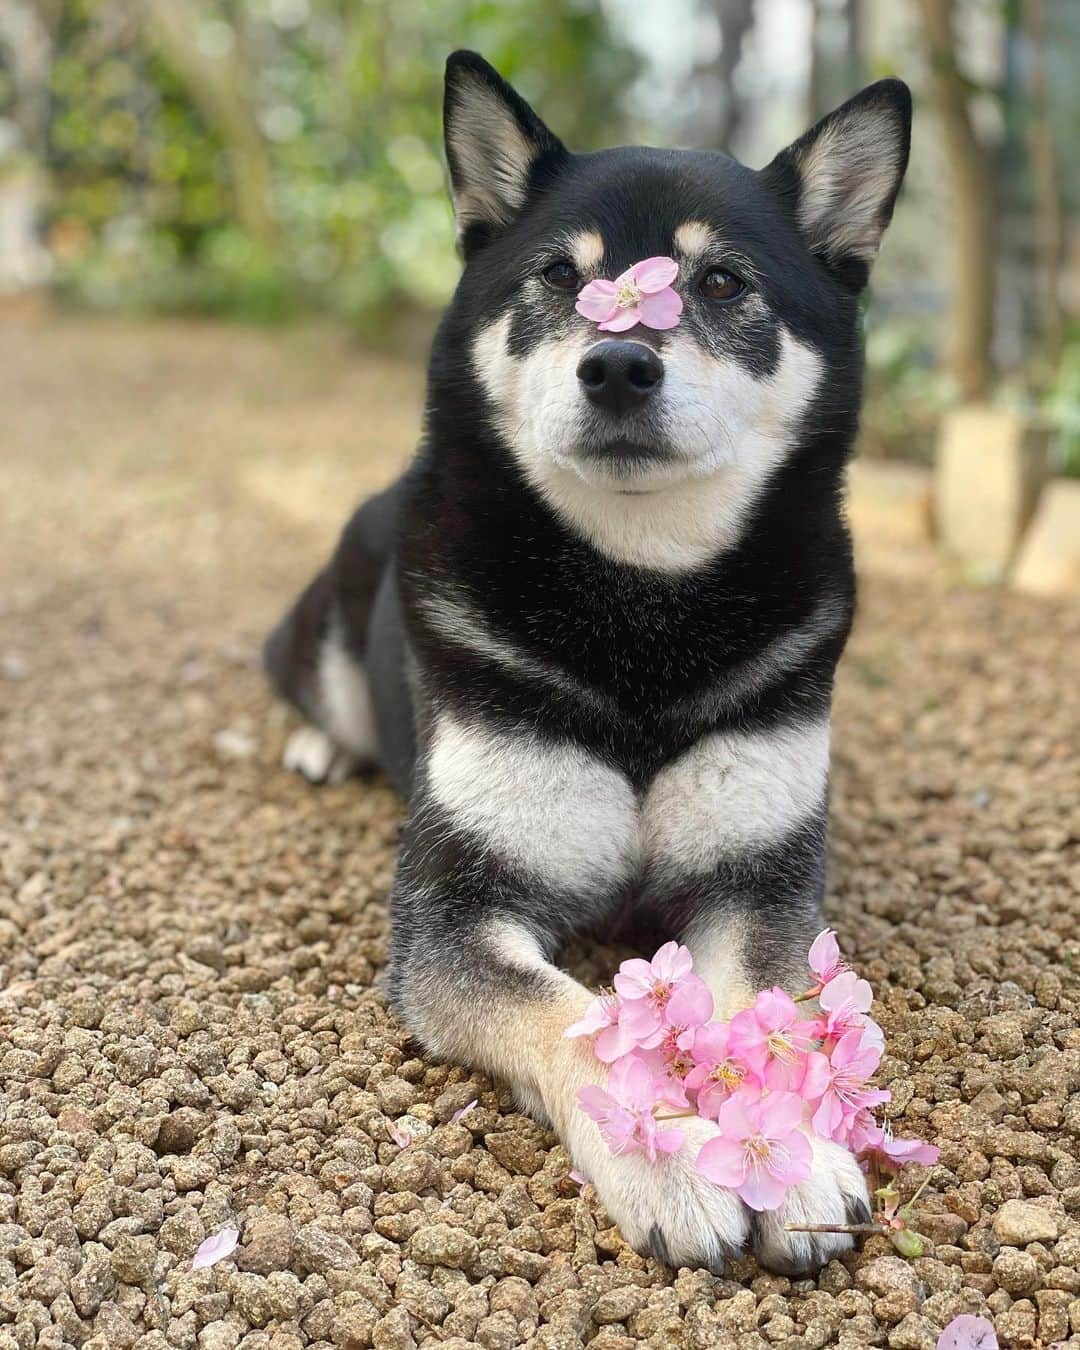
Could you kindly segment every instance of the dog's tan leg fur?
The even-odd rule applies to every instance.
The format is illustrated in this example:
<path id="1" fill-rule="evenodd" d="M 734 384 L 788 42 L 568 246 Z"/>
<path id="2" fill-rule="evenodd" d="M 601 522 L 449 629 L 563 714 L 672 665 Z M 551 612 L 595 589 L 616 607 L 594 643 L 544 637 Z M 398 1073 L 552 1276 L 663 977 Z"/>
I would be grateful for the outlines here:
<path id="1" fill-rule="evenodd" d="M 744 1246 L 750 1224 L 739 1199 L 704 1180 L 694 1165 L 701 1145 L 719 1131 L 713 1123 L 697 1119 L 679 1120 L 687 1141 L 679 1152 L 651 1163 L 640 1153 L 614 1157 L 595 1124 L 577 1105 L 577 1089 L 588 1083 L 604 1083 L 607 1074 L 586 1041 L 564 1037 L 565 1029 L 580 1017 L 592 996 L 583 986 L 545 960 L 533 938 L 523 929 L 503 922 L 491 928 L 470 963 L 485 973 L 481 989 L 471 976 L 457 976 L 442 968 L 410 979 L 400 1013 L 433 1053 L 467 1063 L 512 1083 L 524 1108 L 550 1119 L 576 1164 L 595 1185 L 605 1206 L 630 1244 L 673 1265 L 707 1266 L 717 1271 Z"/>

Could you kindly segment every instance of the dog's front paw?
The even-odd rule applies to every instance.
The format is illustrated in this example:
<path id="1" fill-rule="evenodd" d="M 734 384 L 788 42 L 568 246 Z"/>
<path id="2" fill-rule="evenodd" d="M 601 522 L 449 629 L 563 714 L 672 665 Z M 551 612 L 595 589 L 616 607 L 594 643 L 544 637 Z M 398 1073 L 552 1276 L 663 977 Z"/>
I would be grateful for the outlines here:
<path id="1" fill-rule="evenodd" d="M 696 1168 L 696 1157 L 702 1145 L 719 1132 L 715 1123 L 699 1118 L 678 1121 L 686 1140 L 675 1154 L 661 1155 L 652 1163 L 641 1153 L 612 1156 L 592 1126 L 586 1127 L 592 1137 L 573 1142 L 571 1151 L 579 1165 L 584 1166 L 605 1207 L 627 1240 L 639 1253 L 652 1256 L 670 1266 L 705 1267 L 720 1275 L 726 1260 L 738 1256 L 748 1242 L 750 1227 L 749 1213 L 735 1194 L 708 1181 Z"/>
<path id="2" fill-rule="evenodd" d="M 851 1153 L 841 1146 L 812 1136 L 813 1166 L 810 1178 L 790 1189 L 780 1209 L 758 1213 L 747 1208 L 735 1193 L 706 1179 L 696 1168 L 698 1150 L 720 1131 L 711 1120 L 693 1119 L 678 1122 L 686 1138 L 682 1150 L 650 1162 L 641 1152 L 617 1157 L 592 1141 L 575 1141 L 574 1158 L 587 1156 L 586 1169 L 606 1209 L 634 1249 L 672 1266 L 705 1267 L 720 1275 L 725 1262 L 751 1248 L 764 1267 L 791 1276 L 813 1272 L 852 1247 L 849 1234 L 788 1232 L 786 1224 L 846 1224 L 868 1222 L 870 1214 L 865 1178 Z"/>
<path id="3" fill-rule="evenodd" d="M 850 1234 L 832 1232 L 820 1233 L 789 1232 L 786 1224 L 848 1224 L 869 1222 L 870 1212 L 866 1180 L 853 1155 L 841 1145 L 810 1135 L 813 1152 L 811 1177 L 789 1190 L 784 1202 L 777 1210 L 753 1214 L 751 1229 L 751 1245 L 760 1263 L 773 1271 L 791 1276 L 810 1274 L 852 1247 L 853 1239 Z"/>

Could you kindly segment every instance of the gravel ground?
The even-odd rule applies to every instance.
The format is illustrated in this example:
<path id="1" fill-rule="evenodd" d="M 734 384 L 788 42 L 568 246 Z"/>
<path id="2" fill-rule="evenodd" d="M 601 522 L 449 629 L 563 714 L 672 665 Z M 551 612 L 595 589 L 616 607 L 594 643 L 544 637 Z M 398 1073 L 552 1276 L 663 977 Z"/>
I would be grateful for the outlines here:
<path id="1" fill-rule="evenodd" d="M 941 1144 L 921 1206 L 931 1253 L 905 1263 L 879 1238 L 811 1281 L 790 1282 L 740 1260 L 722 1280 L 645 1261 L 626 1248 L 588 1189 L 580 1195 L 561 1148 L 482 1077 L 418 1058 L 378 994 L 399 804 L 378 779 L 317 791 L 276 768 L 288 718 L 269 699 L 254 661 L 262 632 L 326 550 L 350 500 L 391 473 L 414 432 L 419 380 L 413 367 L 360 355 L 321 330 L 278 336 L 189 325 L 135 326 L 33 315 L 11 317 L 0 343 L 0 931 L 0 1350 L 360 1347 L 543 1348 L 887 1346 L 923 1350 L 958 1312 L 992 1315 L 1004 1346 L 1080 1345 L 1080 1034 L 1077 1030 L 1080 609 L 955 587 L 928 562 L 865 577 L 859 626 L 842 670 L 837 705 L 831 923 L 879 993 L 898 1128 Z M 228 1223 L 243 1231 L 236 1260 L 192 1273 L 194 1248 Z M 457 1125 L 449 1117 L 474 1097 L 480 1104 Z M 607 954 L 582 956 L 595 974 Z"/>

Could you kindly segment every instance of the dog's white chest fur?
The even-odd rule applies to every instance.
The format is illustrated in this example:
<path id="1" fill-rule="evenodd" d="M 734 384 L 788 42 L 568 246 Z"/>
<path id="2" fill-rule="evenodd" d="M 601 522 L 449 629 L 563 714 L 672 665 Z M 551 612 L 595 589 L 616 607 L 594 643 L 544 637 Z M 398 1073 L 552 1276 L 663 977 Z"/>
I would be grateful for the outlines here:
<path id="1" fill-rule="evenodd" d="M 496 730 L 442 713 L 437 721 L 427 765 L 428 790 L 456 825 L 467 830 L 499 858 L 562 892 L 585 893 L 631 879 L 644 868 L 672 866 L 685 876 L 708 873 L 721 859 L 781 842 L 820 808 L 826 791 L 830 731 L 826 718 L 750 733 L 709 733 L 662 768 L 640 795 L 620 770 L 571 742 L 553 742 L 519 730 Z"/>

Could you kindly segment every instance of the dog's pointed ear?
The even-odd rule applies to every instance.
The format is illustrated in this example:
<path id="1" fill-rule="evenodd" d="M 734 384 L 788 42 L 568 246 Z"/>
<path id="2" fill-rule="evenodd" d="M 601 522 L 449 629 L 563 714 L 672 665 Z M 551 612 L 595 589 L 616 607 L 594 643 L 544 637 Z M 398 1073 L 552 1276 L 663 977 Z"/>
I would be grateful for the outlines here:
<path id="1" fill-rule="evenodd" d="M 884 231 L 889 222 L 908 161 L 912 110 L 910 90 L 901 80 L 889 78 L 872 84 L 827 116 L 777 156 L 762 172 L 770 187 L 782 198 L 812 251 L 852 290 L 859 291 L 865 284 Z"/>
<path id="2" fill-rule="evenodd" d="M 514 89 L 478 54 L 459 50 L 447 58 L 444 106 L 444 132 L 458 235 L 466 251 L 512 221 L 526 200 L 531 187 L 556 170 L 568 155 L 564 147 Z"/>

